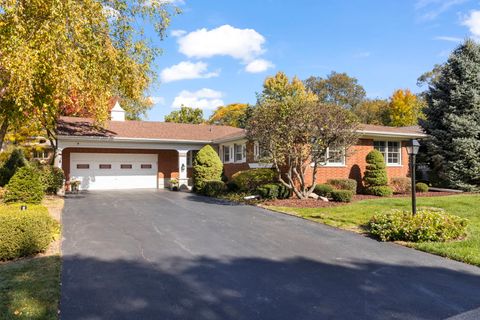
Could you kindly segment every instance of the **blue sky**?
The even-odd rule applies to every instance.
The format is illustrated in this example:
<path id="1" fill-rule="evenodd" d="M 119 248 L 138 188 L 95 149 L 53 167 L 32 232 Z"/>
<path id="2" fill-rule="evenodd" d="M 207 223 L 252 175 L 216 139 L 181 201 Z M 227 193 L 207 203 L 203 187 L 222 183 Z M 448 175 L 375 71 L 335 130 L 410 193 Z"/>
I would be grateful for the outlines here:
<path id="1" fill-rule="evenodd" d="M 388 98 L 395 89 L 408 88 L 417 92 L 416 80 L 422 73 L 431 69 L 435 63 L 444 62 L 452 50 L 466 37 L 480 38 L 480 1 L 467 0 L 298 0 L 175 0 L 184 12 L 175 17 L 169 29 L 168 37 L 159 44 L 165 52 L 157 59 L 155 68 L 159 79 L 152 88 L 150 94 L 156 103 L 148 114 L 148 120 L 163 120 L 164 116 L 183 103 L 191 107 L 202 107 L 207 118 L 216 105 L 238 102 L 255 104 L 256 93 L 261 91 L 264 78 L 280 70 L 303 79 L 312 76 L 324 76 L 332 71 L 345 72 L 354 77 L 364 86 L 369 97 Z"/>

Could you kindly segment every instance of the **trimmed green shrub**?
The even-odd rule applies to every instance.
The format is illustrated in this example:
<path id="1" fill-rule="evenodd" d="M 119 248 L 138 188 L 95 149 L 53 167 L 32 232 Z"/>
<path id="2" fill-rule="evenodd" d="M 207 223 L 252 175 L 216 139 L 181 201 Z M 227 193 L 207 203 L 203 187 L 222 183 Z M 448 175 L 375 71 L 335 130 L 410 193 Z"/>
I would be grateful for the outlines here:
<path id="1" fill-rule="evenodd" d="M 460 238 L 466 235 L 466 231 L 467 220 L 454 215 L 449 214 L 440 209 L 428 208 L 419 210 L 415 216 L 409 211 L 397 210 L 392 210 L 385 213 L 374 215 L 368 223 L 368 227 L 370 234 L 378 238 L 382 241 L 406 241 L 413 242 L 436 241 L 446 241 Z"/>
<path id="2" fill-rule="evenodd" d="M 351 202 L 351 201 L 353 197 L 353 192 L 349 190 L 333 190 L 331 193 L 331 198 L 336 202 L 347 202 L 345 203 Z"/>
<path id="3" fill-rule="evenodd" d="M 204 184 L 202 189 L 201 190 L 201 194 L 208 196 L 213 197 L 217 196 L 222 193 L 226 190 L 226 186 L 224 182 L 220 180 L 206 180 L 208 181 L 204 181 Z"/>
<path id="4" fill-rule="evenodd" d="M 428 192 L 429 190 L 429 186 L 427 184 L 420 182 L 416 184 L 416 192 L 421 192 L 419 193 Z"/>
<path id="5" fill-rule="evenodd" d="M 265 184 L 257 188 L 256 191 L 262 198 L 267 199 L 285 199 L 290 198 L 291 194 L 291 190 L 286 186 L 280 183 L 272 183 L 268 184 Z"/>
<path id="6" fill-rule="evenodd" d="M 201 193 L 206 180 L 221 180 L 221 176 L 223 168 L 223 165 L 217 153 L 210 145 L 207 145 L 200 149 L 195 158 L 193 164 L 193 177 L 194 191 Z"/>
<path id="7" fill-rule="evenodd" d="M 62 169 L 52 166 L 45 166 L 40 170 L 41 175 L 40 177 L 46 194 L 56 194 L 63 186 L 64 181 L 65 177 Z"/>
<path id="8" fill-rule="evenodd" d="M 384 158 L 381 152 L 377 150 L 371 150 L 366 157 L 367 165 L 364 177 L 365 187 L 366 193 L 369 194 L 379 196 L 388 196 L 394 193 L 388 185 L 388 179 L 385 162 Z"/>
<path id="9" fill-rule="evenodd" d="M 393 191 L 391 187 L 387 186 L 373 186 L 368 189 L 368 194 L 381 197 L 388 197 L 393 195 Z"/>
<path id="10" fill-rule="evenodd" d="M 279 185 L 277 184 L 264 184 L 256 189 L 257 193 L 264 199 L 277 199 L 279 194 Z"/>
<path id="11" fill-rule="evenodd" d="M 60 227 L 57 221 L 52 218 L 44 207 L 28 209 L 25 211 L 20 211 L 19 206 L 3 206 L 0 210 L 0 260 L 8 260 L 31 255 L 45 251 L 50 243 L 59 233 Z"/>
<path id="12" fill-rule="evenodd" d="M 353 194 L 356 194 L 357 188 L 357 181 L 353 179 L 329 179 L 328 181 L 327 179 L 327 184 L 332 185 L 335 189 L 342 190 L 348 190 L 352 191 Z"/>
<path id="13" fill-rule="evenodd" d="M 6 187 L 6 191 L 4 197 L 4 202 L 8 203 L 11 202 L 17 202 L 30 203 L 37 204 L 41 202 L 44 196 L 44 187 L 40 179 L 40 175 L 36 169 L 29 167 L 23 167 L 18 170 L 16 174 L 12 177 L 10 181 Z"/>
<path id="14" fill-rule="evenodd" d="M 8 159 L 0 170 L 0 186 L 2 187 L 6 185 L 14 175 L 18 169 L 24 167 L 28 165 L 28 163 L 22 150 L 17 148 L 13 150 Z"/>
<path id="15" fill-rule="evenodd" d="M 235 173 L 232 177 L 232 181 L 238 186 L 240 191 L 253 191 L 260 186 L 266 184 L 274 182 L 277 180 L 277 174 L 274 170 L 267 168 L 261 168 L 257 169 L 253 169 L 242 171 Z"/>
<path id="16" fill-rule="evenodd" d="M 278 194 L 278 199 L 287 199 L 291 197 L 292 195 L 292 190 L 286 186 L 280 183 L 277 183 L 279 189 Z"/>
<path id="17" fill-rule="evenodd" d="M 334 189 L 332 185 L 328 184 L 318 184 L 315 186 L 314 193 L 320 196 L 326 197 L 330 197 L 331 196 L 331 192 L 335 190 Z"/>
<path id="18" fill-rule="evenodd" d="M 394 193 L 403 194 L 405 194 L 411 192 L 411 179 L 406 177 L 395 177 L 391 179 L 390 184 Z"/>

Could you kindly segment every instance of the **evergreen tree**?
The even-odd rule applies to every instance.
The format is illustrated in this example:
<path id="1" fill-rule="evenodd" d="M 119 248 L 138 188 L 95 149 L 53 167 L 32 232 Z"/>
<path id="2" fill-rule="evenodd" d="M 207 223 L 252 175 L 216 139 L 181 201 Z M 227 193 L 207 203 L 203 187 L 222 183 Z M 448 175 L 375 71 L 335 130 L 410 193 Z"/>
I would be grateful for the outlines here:
<path id="1" fill-rule="evenodd" d="M 438 76 L 430 85 L 426 94 L 427 104 L 425 111 L 426 120 L 421 121 L 421 125 L 429 136 L 429 153 L 434 167 L 438 169 L 438 173 L 450 186 L 461 188 L 465 190 L 480 190 L 480 46 L 472 40 L 466 40 L 464 44 L 460 45 L 451 55 Z"/>

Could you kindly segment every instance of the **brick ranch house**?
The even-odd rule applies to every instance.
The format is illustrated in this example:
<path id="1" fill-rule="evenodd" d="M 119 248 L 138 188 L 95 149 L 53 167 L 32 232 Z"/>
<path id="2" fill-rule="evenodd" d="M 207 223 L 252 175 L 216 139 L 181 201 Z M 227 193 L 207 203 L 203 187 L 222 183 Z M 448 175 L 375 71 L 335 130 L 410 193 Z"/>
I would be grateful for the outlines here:
<path id="1" fill-rule="evenodd" d="M 226 176 L 230 177 L 237 171 L 268 166 L 257 161 L 260 151 L 255 142 L 247 141 L 245 130 L 239 128 L 203 124 L 199 125 L 125 120 L 125 112 L 117 102 L 111 111 L 111 120 L 102 128 L 94 126 L 92 120 L 87 118 L 62 117 L 58 123 L 57 134 L 58 151 L 55 163 L 64 170 L 67 181 L 80 180 L 80 189 L 85 190 L 152 188 L 163 188 L 168 187 L 170 179 L 175 178 L 179 180 L 180 185 L 191 185 L 192 169 L 192 160 L 199 149 L 208 143 L 216 149 L 223 163 Z M 360 138 L 357 144 L 351 148 L 346 156 L 342 150 L 328 150 L 330 161 L 318 169 L 317 182 L 321 183 L 333 178 L 352 178 L 360 182 L 366 166 L 365 158 L 369 151 L 375 148 L 381 151 L 385 156 L 389 178 L 407 176 L 409 170 L 406 144 L 408 140 L 426 137 L 418 127 L 405 127 L 397 128 L 363 124 L 359 130 Z"/>

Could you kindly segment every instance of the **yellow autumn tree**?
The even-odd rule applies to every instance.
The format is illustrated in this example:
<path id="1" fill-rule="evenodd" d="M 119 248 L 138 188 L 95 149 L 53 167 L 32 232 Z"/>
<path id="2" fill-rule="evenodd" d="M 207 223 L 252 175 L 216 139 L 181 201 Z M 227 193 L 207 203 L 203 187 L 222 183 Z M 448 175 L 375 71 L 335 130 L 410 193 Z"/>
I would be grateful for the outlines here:
<path id="1" fill-rule="evenodd" d="M 248 117 L 248 113 L 249 105 L 241 103 L 236 103 L 223 106 L 217 108 L 209 118 L 209 123 L 213 124 L 222 125 L 226 125 L 236 127 L 244 128 Z"/>
<path id="2" fill-rule="evenodd" d="M 418 124 L 418 120 L 421 115 L 421 103 L 416 95 L 412 93 L 409 89 L 404 90 L 402 89 L 397 89 L 393 94 L 390 100 L 388 108 L 388 125 L 397 127 L 404 126 L 409 126 Z"/>

